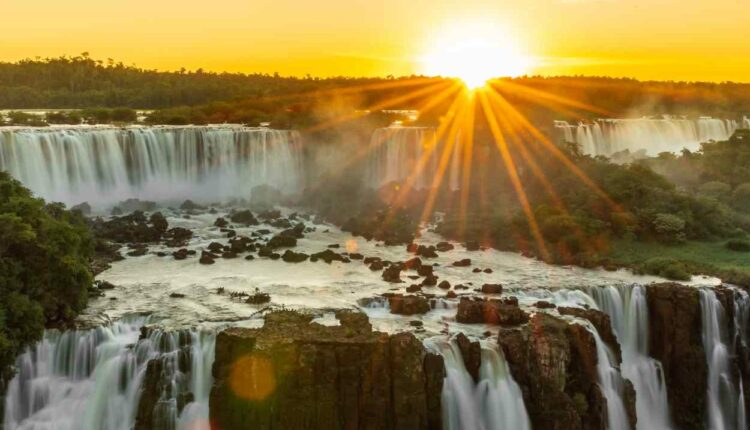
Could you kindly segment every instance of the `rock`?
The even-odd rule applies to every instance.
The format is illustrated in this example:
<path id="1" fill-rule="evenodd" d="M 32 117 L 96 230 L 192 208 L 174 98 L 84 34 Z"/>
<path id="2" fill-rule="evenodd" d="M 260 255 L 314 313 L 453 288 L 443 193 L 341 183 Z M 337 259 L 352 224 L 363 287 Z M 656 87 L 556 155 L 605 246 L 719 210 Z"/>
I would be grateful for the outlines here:
<path id="1" fill-rule="evenodd" d="M 383 262 L 379 261 L 375 261 L 371 263 L 369 267 L 371 271 L 378 271 L 383 270 L 384 267 Z"/>
<path id="2" fill-rule="evenodd" d="M 250 210 L 244 210 L 235 212 L 230 215 L 230 219 L 233 223 L 240 224 L 247 226 L 252 225 L 258 225 L 259 223 L 258 221 Z"/>
<path id="3" fill-rule="evenodd" d="M 672 418 L 677 428 L 696 429 L 704 428 L 708 370 L 701 336 L 702 330 L 700 299 L 698 289 L 674 283 L 649 284 L 646 288 L 649 314 L 649 325 L 650 355 L 661 362 L 667 387 L 667 394 Z"/>
<path id="4" fill-rule="evenodd" d="M 464 246 L 467 251 L 476 251 L 480 250 L 480 246 L 478 242 L 476 241 L 467 241 Z"/>
<path id="5" fill-rule="evenodd" d="M 429 276 L 433 276 L 433 266 L 429 265 L 422 265 L 424 266 L 420 266 L 417 270 L 418 275 L 421 276 L 425 277 Z"/>
<path id="6" fill-rule="evenodd" d="M 311 255 L 311 262 L 314 257 L 316 261 L 321 260 L 329 264 L 330 264 L 334 261 L 338 261 L 348 263 L 350 260 L 335 252 L 329 249 Z"/>
<path id="7" fill-rule="evenodd" d="M 479 341 L 470 341 L 463 333 L 459 333 L 455 338 L 463 359 L 463 361 L 467 371 L 473 378 L 475 383 L 479 382 L 479 375 L 481 363 L 481 347 Z"/>
<path id="8" fill-rule="evenodd" d="M 289 247 L 295 247 L 297 244 L 297 239 L 294 237 L 281 235 L 277 235 L 269 239 L 268 246 L 272 248 Z"/>
<path id="9" fill-rule="evenodd" d="M 101 280 L 97 280 L 99 281 L 95 281 L 95 286 L 100 290 L 111 290 L 115 289 L 115 285 L 107 281 Z"/>
<path id="10" fill-rule="evenodd" d="M 294 227 L 288 228 L 280 233 L 281 236 L 291 237 L 296 239 L 300 239 L 304 237 L 305 227 L 303 223 L 297 223 Z"/>
<path id="11" fill-rule="evenodd" d="M 395 283 L 399 283 L 403 282 L 400 277 L 401 272 L 402 268 L 400 266 L 392 265 L 383 270 L 382 277 L 386 282 Z"/>
<path id="12" fill-rule="evenodd" d="M 85 216 L 89 216 L 91 213 L 92 209 L 88 202 L 83 202 L 79 204 L 72 206 L 71 209 L 73 211 L 77 211 L 81 213 L 81 214 Z"/>
<path id="13" fill-rule="evenodd" d="M 487 294 L 502 294 L 503 289 L 501 284 L 483 284 L 482 288 L 481 289 L 482 293 Z"/>
<path id="14" fill-rule="evenodd" d="M 571 324 L 545 313 L 537 313 L 531 319 L 529 324 L 521 328 L 500 330 L 498 340 L 513 375 L 523 392 L 525 404 L 534 428 L 566 430 L 606 428 L 606 401 L 599 387 L 596 366 L 596 347 L 593 337 L 580 324 Z"/>
<path id="15" fill-rule="evenodd" d="M 164 233 L 163 238 L 165 241 L 165 245 L 169 247 L 183 247 L 187 245 L 190 240 L 193 236 L 193 232 L 188 229 L 180 227 L 176 227 L 169 229 Z"/>
<path id="16" fill-rule="evenodd" d="M 422 282 L 422 285 L 427 286 L 433 286 L 437 285 L 438 277 L 430 274 L 431 275 L 426 276 Z"/>
<path id="17" fill-rule="evenodd" d="M 416 253 L 418 248 L 418 246 L 417 244 L 412 242 L 412 243 L 407 244 L 406 249 L 407 252 L 410 253 Z"/>
<path id="18" fill-rule="evenodd" d="M 464 259 L 457 261 L 453 262 L 452 265 L 456 267 L 467 267 L 471 265 L 471 260 L 467 258 L 468 259 Z"/>
<path id="19" fill-rule="evenodd" d="M 207 247 L 210 252 L 217 254 L 223 252 L 225 246 L 218 242 L 211 242 Z"/>
<path id="20" fill-rule="evenodd" d="M 267 246 L 262 246 L 258 251 L 258 256 L 261 257 L 270 257 L 273 253 L 273 249 Z"/>
<path id="21" fill-rule="evenodd" d="M 229 247 L 232 251 L 236 253 L 240 253 L 248 251 L 248 247 L 252 245 L 253 243 L 252 239 L 244 236 L 235 236 L 229 240 Z"/>
<path id="22" fill-rule="evenodd" d="M 522 324 L 528 322 L 529 318 L 528 314 L 517 306 L 519 305 L 497 300 L 475 300 L 464 298 L 460 300 L 456 316 L 456 321 L 462 323 L 473 324 L 512 325 Z"/>
<path id="23" fill-rule="evenodd" d="M 188 250 L 184 248 L 178 250 L 173 252 L 172 255 L 173 256 L 175 260 L 183 260 L 187 258 L 189 254 L 188 255 Z"/>
<path id="24" fill-rule="evenodd" d="M 438 285 L 438 288 L 443 289 L 450 289 L 451 287 L 450 283 L 446 280 L 442 280 Z"/>
<path id="25" fill-rule="evenodd" d="M 128 251 L 126 255 L 133 257 L 142 256 L 146 254 L 148 250 L 148 248 L 144 246 L 140 246 L 135 248 L 131 251 L 129 253 Z"/>
<path id="26" fill-rule="evenodd" d="M 448 291 L 445 297 L 449 299 L 453 299 L 457 298 L 457 294 L 453 291 Z"/>
<path id="27" fill-rule="evenodd" d="M 556 305 L 550 302 L 546 301 L 539 301 L 534 304 L 534 306 L 540 309 L 552 309 L 556 308 Z"/>
<path id="28" fill-rule="evenodd" d="M 302 253 L 297 253 L 290 250 L 286 250 L 282 257 L 281 257 L 283 261 L 291 263 L 297 263 L 305 261 L 310 257 L 306 254 Z"/>
<path id="29" fill-rule="evenodd" d="M 255 304 L 255 305 L 268 303 L 271 299 L 269 294 L 267 293 L 260 292 L 256 291 L 257 292 L 249 296 L 248 297 L 245 302 L 249 304 Z"/>
<path id="30" fill-rule="evenodd" d="M 206 210 L 205 206 L 200 205 L 188 199 L 189 200 L 185 200 L 180 206 L 179 209 L 186 211 L 191 211 Z"/>
<path id="31" fill-rule="evenodd" d="M 173 292 L 168 296 L 171 298 L 184 298 L 185 296 L 185 294 Z"/>
<path id="32" fill-rule="evenodd" d="M 472 268 L 472 273 L 481 273 L 482 271 L 482 269 L 478 268 L 474 268 L 473 270 Z"/>
<path id="33" fill-rule="evenodd" d="M 100 218 L 89 221 L 90 226 L 96 237 L 119 243 L 154 243 L 160 241 L 165 231 L 162 221 L 163 217 L 158 216 L 147 219 L 144 213 L 140 211 L 136 211 L 127 215 L 113 218 L 109 220 L 105 221 Z M 152 221 L 156 221 L 158 225 L 152 225 Z"/>
<path id="34" fill-rule="evenodd" d="M 493 270 L 489 268 L 487 268 L 483 270 L 483 272 L 489 274 L 493 273 Z"/>
<path id="35" fill-rule="evenodd" d="M 207 265 L 214 264 L 216 256 L 216 255 L 213 254 L 209 252 L 203 251 L 199 260 L 199 263 L 202 264 Z"/>
<path id="36" fill-rule="evenodd" d="M 352 429 L 385 430 L 442 430 L 440 401 L 445 370 L 441 356 L 426 353 L 421 342 L 410 333 L 389 335 L 373 331 L 365 315 L 348 312 L 337 312 L 340 326 L 325 326 L 311 322 L 313 316 L 278 310 L 267 315 L 263 329 L 230 328 L 217 335 L 214 381 L 209 400 L 210 422 L 218 428 L 229 429 L 245 428 L 287 430 Z"/>
<path id="37" fill-rule="evenodd" d="M 421 285 L 416 284 L 412 284 L 406 288 L 407 293 L 413 293 L 420 292 L 421 290 Z"/>
<path id="38" fill-rule="evenodd" d="M 407 315 L 423 314 L 428 312 L 430 308 L 429 302 L 426 298 L 418 296 L 397 294 L 388 296 L 390 311 L 392 314 Z"/>
<path id="39" fill-rule="evenodd" d="M 271 209 L 267 209 L 259 213 L 259 218 L 265 221 L 269 221 L 274 220 L 281 218 L 282 215 L 280 211 L 278 210 Z"/>
<path id="40" fill-rule="evenodd" d="M 454 245 L 448 242 L 440 242 L 436 244 L 436 247 L 437 251 L 442 252 L 446 252 L 454 249 Z"/>
<path id="41" fill-rule="evenodd" d="M 247 255 L 246 257 L 245 255 L 245 260 L 254 260 L 255 258 L 255 256 L 251 255 Z"/>
<path id="42" fill-rule="evenodd" d="M 363 260 L 365 256 L 359 253 L 349 253 L 349 258 L 353 260 Z"/>
<path id="43" fill-rule="evenodd" d="M 439 256 L 438 255 L 434 246 L 429 246 L 419 245 L 417 248 L 416 254 L 423 257 L 428 258 L 436 258 Z"/>
<path id="44" fill-rule="evenodd" d="M 222 228 L 226 227 L 229 224 L 227 220 L 222 217 L 219 217 L 215 220 L 214 225 L 214 226 Z"/>
<path id="45" fill-rule="evenodd" d="M 238 254 L 235 252 L 231 250 L 227 250 L 223 252 L 221 256 L 225 259 L 230 259 L 237 258 Z"/>
<path id="46" fill-rule="evenodd" d="M 585 319 L 591 322 L 596 329 L 599 335 L 604 342 L 608 344 L 617 357 L 617 362 L 621 363 L 621 354 L 620 345 L 613 331 L 611 324 L 610 317 L 606 314 L 598 310 L 569 307 L 561 307 L 556 308 L 561 315 L 569 315 Z"/>

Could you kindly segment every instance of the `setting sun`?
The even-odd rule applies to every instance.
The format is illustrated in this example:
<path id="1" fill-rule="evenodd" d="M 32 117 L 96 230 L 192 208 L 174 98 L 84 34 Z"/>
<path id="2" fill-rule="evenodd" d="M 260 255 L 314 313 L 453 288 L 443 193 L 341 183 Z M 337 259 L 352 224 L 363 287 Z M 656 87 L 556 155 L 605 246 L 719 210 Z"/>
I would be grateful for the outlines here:
<path id="1" fill-rule="evenodd" d="M 443 32 L 434 39 L 426 55 L 421 58 L 422 72 L 428 75 L 437 75 L 457 78 L 464 82 L 471 90 L 483 86 L 488 79 L 499 77 L 514 77 L 526 74 L 530 71 L 532 64 L 531 59 L 522 53 L 511 37 L 496 28 L 474 23 L 465 23 Z"/>

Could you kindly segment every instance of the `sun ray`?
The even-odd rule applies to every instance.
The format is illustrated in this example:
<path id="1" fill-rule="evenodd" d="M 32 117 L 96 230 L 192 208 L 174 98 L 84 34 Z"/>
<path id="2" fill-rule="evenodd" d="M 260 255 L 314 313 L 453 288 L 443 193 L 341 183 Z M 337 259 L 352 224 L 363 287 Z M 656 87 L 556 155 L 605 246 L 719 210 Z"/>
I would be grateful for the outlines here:
<path id="1" fill-rule="evenodd" d="M 498 79 L 490 82 L 487 86 L 497 89 L 503 89 L 532 101 L 541 104 L 541 101 L 546 101 L 555 104 L 569 107 L 605 116 L 612 116 L 612 113 L 604 109 L 585 103 L 567 98 L 563 96 L 550 93 L 537 89 L 518 84 L 506 79 Z"/>
<path id="2" fill-rule="evenodd" d="M 511 155 L 508 150 L 506 142 L 486 94 L 485 91 L 479 91 L 478 96 L 495 142 L 495 144 L 499 150 L 508 174 L 520 204 L 529 224 L 530 229 L 542 258 L 545 261 L 549 260 L 549 254 L 531 206 L 517 172 L 516 167 Z"/>

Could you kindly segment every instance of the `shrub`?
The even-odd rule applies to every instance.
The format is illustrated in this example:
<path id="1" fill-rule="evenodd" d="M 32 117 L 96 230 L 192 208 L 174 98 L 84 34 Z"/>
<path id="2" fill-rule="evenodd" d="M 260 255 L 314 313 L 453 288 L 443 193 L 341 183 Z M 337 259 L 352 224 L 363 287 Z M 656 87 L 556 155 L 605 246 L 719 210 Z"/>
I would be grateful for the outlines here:
<path id="1" fill-rule="evenodd" d="M 725 246 L 726 248 L 733 251 L 742 252 L 750 252 L 750 241 L 739 239 L 728 240 Z"/>
<path id="2" fill-rule="evenodd" d="M 681 218 L 675 215 L 664 213 L 658 213 L 653 220 L 653 227 L 660 241 L 671 243 L 681 242 L 685 240 L 685 221 Z"/>
<path id="3" fill-rule="evenodd" d="M 746 212 L 750 212 L 750 183 L 743 183 L 736 187 L 732 194 L 732 205 L 735 209 Z"/>
<path id="4" fill-rule="evenodd" d="M 640 267 L 638 271 L 642 273 L 658 276 L 673 280 L 687 281 L 691 279 L 691 275 L 685 263 L 672 258 L 662 257 L 656 257 L 645 261 Z"/>
<path id="5" fill-rule="evenodd" d="M 727 201 L 731 194 L 731 186 L 723 182 L 717 181 L 711 181 L 703 184 L 699 187 L 698 194 L 701 197 L 709 198 L 720 201 Z"/>

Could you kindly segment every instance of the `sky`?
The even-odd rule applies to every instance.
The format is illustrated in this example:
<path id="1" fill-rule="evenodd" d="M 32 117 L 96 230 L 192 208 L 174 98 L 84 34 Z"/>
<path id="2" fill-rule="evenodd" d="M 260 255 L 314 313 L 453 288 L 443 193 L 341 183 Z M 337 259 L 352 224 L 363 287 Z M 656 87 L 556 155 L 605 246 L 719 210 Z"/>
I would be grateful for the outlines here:
<path id="1" fill-rule="evenodd" d="M 179 0 L 0 0 L 0 61 L 15 61 L 25 58 L 72 55 L 88 52 L 93 58 L 114 60 L 160 70 L 194 69 L 324 76 L 340 75 L 361 76 L 407 75 L 425 73 L 424 56 L 442 47 L 448 33 L 454 38 L 470 37 L 476 28 L 490 28 L 492 35 L 530 59 L 527 73 L 551 75 L 572 74 L 621 76 L 655 80 L 750 81 L 750 2 L 746 0 L 378 0 Z"/>

